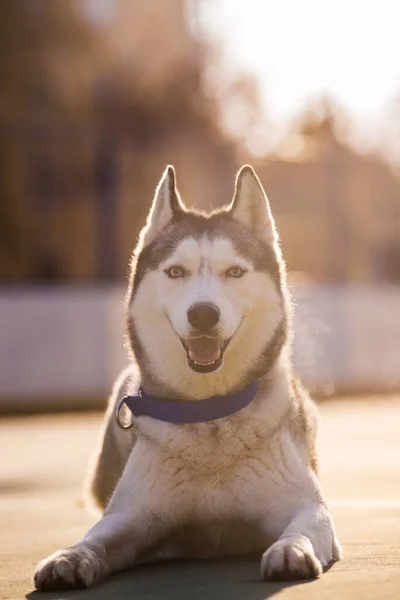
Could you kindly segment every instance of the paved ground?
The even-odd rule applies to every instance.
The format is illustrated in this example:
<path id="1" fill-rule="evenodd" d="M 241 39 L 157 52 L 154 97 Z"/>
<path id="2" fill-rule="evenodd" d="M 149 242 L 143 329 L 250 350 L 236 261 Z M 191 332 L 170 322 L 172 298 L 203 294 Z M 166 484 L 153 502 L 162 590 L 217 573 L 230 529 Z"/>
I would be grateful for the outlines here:
<path id="1" fill-rule="evenodd" d="M 283 599 L 361 599 L 400 599 L 400 397 L 372 399 L 343 399 L 326 403 L 322 408 L 321 463 L 324 488 L 332 506 L 335 522 L 344 550 L 344 559 L 335 565 L 317 581 L 298 584 L 266 584 L 258 580 L 258 560 L 209 561 L 186 564 L 147 566 L 118 575 L 92 590 L 41 594 L 32 590 L 32 571 L 37 561 L 57 549 L 75 542 L 93 522 L 93 518 L 84 512 L 79 503 L 80 485 L 101 418 L 99 414 L 44 416 L 2 420 L 0 427 L 0 599 L 59 600 L 151 599 L 196 600 L 202 599 L 261 600 L 276 595 Z"/>

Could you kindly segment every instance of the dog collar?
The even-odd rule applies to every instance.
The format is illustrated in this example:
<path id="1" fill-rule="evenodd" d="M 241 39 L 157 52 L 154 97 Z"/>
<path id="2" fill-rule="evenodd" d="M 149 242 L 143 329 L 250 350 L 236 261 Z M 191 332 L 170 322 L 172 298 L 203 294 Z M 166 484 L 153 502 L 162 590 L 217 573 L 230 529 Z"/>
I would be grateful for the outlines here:
<path id="1" fill-rule="evenodd" d="M 135 417 L 148 416 L 165 422 L 181 424 L 198 423 L 210 421 L 226 417 L 235 413 L 247 406 L 254 398 L 257 392 L 258 382 L 252 382 L 244 388 L 234 393 L 222 396 L 218 395 L 197 401 L 185 401 L 165 399 L 147 396 L 139 390 L 139 396 L 124 396 L 118 404 L 115 414 L 116 422 L 121 429 L 129 429 L 134 425 L 132 420 L 128 425 L 124 425 L 120 418 L 120 412 L 123 405 L 127 406 Z"/>

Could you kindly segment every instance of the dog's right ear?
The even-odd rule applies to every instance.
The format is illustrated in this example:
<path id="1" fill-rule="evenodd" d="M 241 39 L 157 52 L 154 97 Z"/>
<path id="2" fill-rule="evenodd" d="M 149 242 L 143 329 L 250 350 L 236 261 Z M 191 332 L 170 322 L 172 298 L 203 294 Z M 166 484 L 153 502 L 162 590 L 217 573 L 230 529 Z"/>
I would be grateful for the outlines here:
<path id="1" fill-rule="evenodd" d="M 175 169 L 172 165 L 168 165 L 164 172 L 162 177 L 156 189 L 154 200 L 147 219 L 146 225 L 142 231 L 141 236 L 141 246 L 149 245 L 173 218 L 178 214 L 183 212 L 184 210 L 176 185 Z"/>

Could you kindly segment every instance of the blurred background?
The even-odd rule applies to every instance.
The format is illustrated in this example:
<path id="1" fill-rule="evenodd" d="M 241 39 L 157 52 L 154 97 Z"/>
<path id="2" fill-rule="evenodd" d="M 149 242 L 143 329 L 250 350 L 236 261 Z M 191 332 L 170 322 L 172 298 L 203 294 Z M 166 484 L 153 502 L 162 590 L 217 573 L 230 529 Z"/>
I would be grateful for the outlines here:
<path id="1" fill-rule="evenodd" d="M 389 0 L 319 2 L 315 0 L 245 0 L 1 0 L 0 13 L 0 411 L 102 407 L 113 379 L 126 362 L 123 334 L 123 302 L 129 258 L 146 215 L 159 177 L 168 162 L 175 165 L 184 202 L 206 209 L 230 202 L 236 169 L 247 161 L 255 167 L 268 195 L 282 240 L 292 293 L 296 301 L 294 362 L 310 388 L 324 398 L 336 393 L 388 392 L 400 389 L 400 70 L 399 5 Z"/>

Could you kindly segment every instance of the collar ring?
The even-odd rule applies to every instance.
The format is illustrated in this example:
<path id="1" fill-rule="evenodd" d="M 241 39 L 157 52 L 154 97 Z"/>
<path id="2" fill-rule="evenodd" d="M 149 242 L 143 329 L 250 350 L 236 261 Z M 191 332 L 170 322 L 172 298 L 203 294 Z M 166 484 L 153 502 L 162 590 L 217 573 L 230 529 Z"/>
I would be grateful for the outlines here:
<path id="1" fill-rule="evenodd" d="M 119 402 L 115 411 L 115 420 L 119 428 L 123 430 L 127 430 L 132 428 L 134 424 L 132 419 L 128 424 L 125 425 L 121 419 L 121 415 L 120 414 L 123 404 L 125 404 L 127 398 L 125 395 Z"/>

